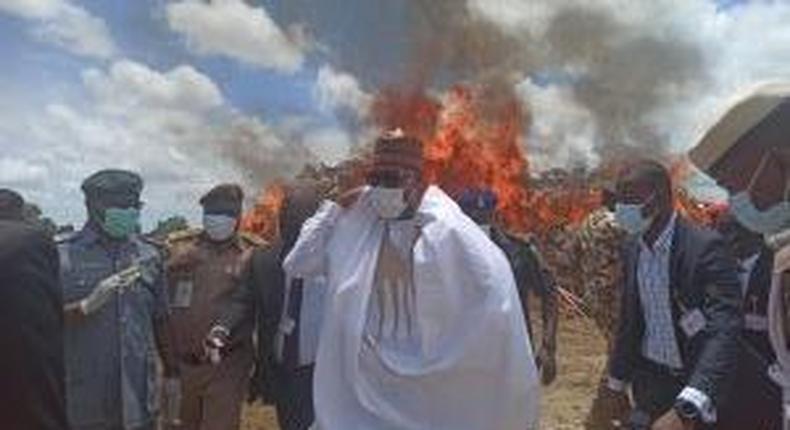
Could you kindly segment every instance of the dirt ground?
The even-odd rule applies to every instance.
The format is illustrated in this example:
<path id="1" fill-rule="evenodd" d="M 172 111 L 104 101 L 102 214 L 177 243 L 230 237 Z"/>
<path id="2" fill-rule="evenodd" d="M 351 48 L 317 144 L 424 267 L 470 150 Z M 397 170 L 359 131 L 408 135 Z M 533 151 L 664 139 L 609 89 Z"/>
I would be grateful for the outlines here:
<path id="1" fill-rule="evenodd" d="M 591 402 L 599 377 L 605 366 L 604 343 L 603 339 L 589 320 L 578 318 L 563 318 L 560 324 L 558 344 L 558 376 L 556 381 L 544 391 L 542 399 L 542 430 L 562 430 L 581 429 L 583 420 Z M 254 405 L 245 410 L 242 430 L 277 430 L 275 413 L 271 408 Z"/>

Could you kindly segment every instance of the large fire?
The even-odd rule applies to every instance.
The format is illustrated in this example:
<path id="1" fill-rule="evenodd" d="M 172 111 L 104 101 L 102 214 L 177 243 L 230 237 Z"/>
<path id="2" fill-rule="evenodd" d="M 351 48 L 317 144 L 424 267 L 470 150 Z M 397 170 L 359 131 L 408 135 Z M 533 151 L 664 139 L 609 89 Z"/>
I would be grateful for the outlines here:
<path id="1" fill-rule="evenodd" d="M 244 215 L 241 222 L 241 229 L 246 232 L 254 234 L 270 243 L 279 236 L 279 214 L 284 202 L 285 196 L 285 190 L 283 184 L 275 182 L 264 189 L 263 193 L 258 200 L 253 208 Z"/>
<path id="2" fill-rule="evenodd" d="M 420 91 L 401 91 L 390 89 L 381 91 L 373 104 L 372 116 L 379 129 L 402 128 L 406 133 L 419 137 L 425 144 L 426 177 L 430 183 L 437 184 L 452 196 L 470 188 L 490 188 L 498 195 L 498 215 L 505 228 L 514 233 L 532 233 L 544 238 L 557 229 L 575 228 L 592 212 L 601 207 L 601 196 L 598 181 L 592 180 L 590 175 L 563 171 L 563 178 L 548 180 L 532 177 L 523 139 L 525 135 L 525 117 L 522 106 L 512 95 L 492 97 L 482 88 L 457 84 L 441 96 L 430 96 Z M 245 215 L 242 228 L 270 241 L 278 235 L 277 219 L 285 197 L 284 184 L 276 183 L 266 188 L 255 207 Z M 676 195 L 676 207 L 682 214 L 705 224 L 713 223 L 723 207 L 698 201 L 680 187 Z M 672 163 L 672 177 L 678 183 L 688 175 L 689 167 L 686 161 Z M 320 169 L 308 169 L 320 181 L 337 181 L 338 172 L 322 174 Z M 617 166 L 607 166 L 608 176 L 613 176 Z"/>
<path id="3" fill-rule="evenodd" d="M 404 96 L 392 91 L 383 91 L 374 105 L 374 116 L 382 128 L 400 127 L 422 139 L 425 144 L 426 175 L 429 182 L 437 184 L 452 196 L 467 188 L 491 188 L 498 196 L 498 213 L 506 228 L 518 233 L 541 232 L 558 225 L 576 224 L 601 204 L 599 195 L 582 183 L 562 189 L 539 189 L 530 186 L 530 170 L 523 143 L 525 116 L 520 103 L 513 97 L 499 95 L 491 101 L 483 88 L 455 85 L 441 98 L 433 98 L 421 93 L 412 93 Z"/>

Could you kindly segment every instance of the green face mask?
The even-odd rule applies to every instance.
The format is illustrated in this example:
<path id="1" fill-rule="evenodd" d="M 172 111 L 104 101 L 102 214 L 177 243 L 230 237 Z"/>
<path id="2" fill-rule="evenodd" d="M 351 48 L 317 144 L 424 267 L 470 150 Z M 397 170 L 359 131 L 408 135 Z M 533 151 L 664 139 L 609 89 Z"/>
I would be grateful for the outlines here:
<path id="1" fill-rule="evenodd" d="M 111 237 L 115 239 L 122 239 L 126 238 L 132 234 L 138 231 L 140 211 L 136 208 L 118 208 L 112 207 L 105 210 L 102 225 L 103 230 Z"/>

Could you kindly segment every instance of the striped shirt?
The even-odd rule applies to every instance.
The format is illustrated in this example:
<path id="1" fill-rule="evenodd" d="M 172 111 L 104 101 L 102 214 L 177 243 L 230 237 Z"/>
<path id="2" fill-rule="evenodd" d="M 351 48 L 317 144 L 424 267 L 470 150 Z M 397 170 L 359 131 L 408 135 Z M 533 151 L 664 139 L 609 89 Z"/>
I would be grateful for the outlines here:
<path id="1" fill-rule="evenodd" d="M 657 238 L 651 247 L 643 241 L 640 242 L 640 250 L 637 273 L 639 289 L 639 295 L 644 314 L 645 330 L 641 348 L 643 356 L 656 363 L 680 370 L 683 365 L 675 332 L 672 314 L 670 287 L 670 258 L 676 222 L 677 215 L 673 214 L 665 229 Z"/>

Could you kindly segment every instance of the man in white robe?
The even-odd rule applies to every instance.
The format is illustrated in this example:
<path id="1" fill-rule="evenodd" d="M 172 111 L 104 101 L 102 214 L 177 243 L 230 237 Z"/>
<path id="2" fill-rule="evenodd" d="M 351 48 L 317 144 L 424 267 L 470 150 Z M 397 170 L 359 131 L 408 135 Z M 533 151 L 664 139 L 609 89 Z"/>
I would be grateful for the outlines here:
<path id="1" fill-rule="evenodd" d="M 328 281 L 328 300 L 315 373 L 316 428 L 322 430 L 521 430 L 538 428 L 539 381 L 513 275 L 506 257 L 440 188 L 426 186 L 422 179 L 422 151 L 419 141 L 392 132 L 377 140 L 368 186 L 343 193 L 335 202 L 325 202 L 313 218 L 306 222 L 296 245 L 283 264 L 290 276 L 310 277 L 324 275 Z"/>

